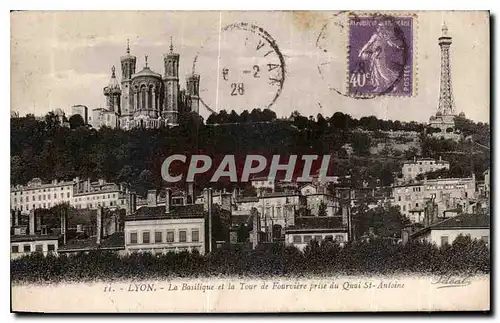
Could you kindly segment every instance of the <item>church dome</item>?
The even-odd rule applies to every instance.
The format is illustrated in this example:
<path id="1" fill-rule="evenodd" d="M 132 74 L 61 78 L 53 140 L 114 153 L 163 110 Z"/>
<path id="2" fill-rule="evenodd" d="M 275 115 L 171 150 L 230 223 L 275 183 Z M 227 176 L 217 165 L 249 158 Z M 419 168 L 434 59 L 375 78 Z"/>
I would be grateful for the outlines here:
<path id="1" fill-rule="evenodd" d="M 156 73 L 152 71 L 149 67 L 146 66 L 139 72 L 132 75 L 132 78 L 141 77 L 153 77 L 162 79 L 161 78 L 161 74 Z"/>
<path id="2" fill-rule="evenodd" d="M 464 112 L 460 112 L 459 117 L 465 117 L 465 113 Z"/>
<path id="3" fill-rule="evenodd" d="M 110 80 L 108 84 L 108 87 L 111 89 L 119 88 L 119 84 L 117 78 L 116 80 L 115 70 L 115 66 L 112 66 L 112 74 Z"/>

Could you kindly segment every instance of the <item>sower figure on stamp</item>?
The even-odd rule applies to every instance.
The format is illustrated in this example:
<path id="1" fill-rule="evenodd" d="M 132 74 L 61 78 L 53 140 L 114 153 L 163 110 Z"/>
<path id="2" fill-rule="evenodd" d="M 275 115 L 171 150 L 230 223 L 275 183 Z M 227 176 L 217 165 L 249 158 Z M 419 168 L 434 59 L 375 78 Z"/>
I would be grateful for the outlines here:
<path id="1" fill-rule="evenodd" d="M 387 90 L 396 80 L 398 76 L 397 68 L 390 66 L 391 62 L 389 61 L 390 55 L 389 47 L 399 50 L 403 50 L 403 47 L 397 44 L 400 41 L 395 37 L 394 28 L 391 26 L 387 26 L 382 22 L 377 25 L 377 31 L 373 34 L 368 42 L 361 49 L 358 56 L 363 60 L 367 60 L 369 66 L 371 77 L 370 77 L 372 85 L 375 87 L 374 92 L 379 92 Z M 392 91 L 395 91 L 396 87 L 395 85 Z"/>

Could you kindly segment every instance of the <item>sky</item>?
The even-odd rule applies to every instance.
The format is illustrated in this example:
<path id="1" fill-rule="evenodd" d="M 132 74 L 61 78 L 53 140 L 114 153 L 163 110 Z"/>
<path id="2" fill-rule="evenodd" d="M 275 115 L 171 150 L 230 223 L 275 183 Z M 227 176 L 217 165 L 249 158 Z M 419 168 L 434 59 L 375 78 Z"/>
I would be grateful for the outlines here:
<path id="1" fill-rule="evenodd" d="M 330 116 L 339 111 L 358 117 L 373 115 L 385 119 L 426 122 L 437 110 L 439 94 L 440 52 L 437 40 L 441 33 L 441 26 L 445 21 L 453 41 L 451 52 L 452 79 L 456 113 L 463 112 L 472 120 L 488 122 L 490 115 L 489 17 L 487 12 L 438 12 L 415 12 L 413 43 L 415 64 L 413 68 L 417 91 L 413 97 L 383 97 L 361 100 L 339 94 L 333 87 L 343 92 L 347 83 L 348 34 L 335 23 L 344 18 L 336 12 L 248 11 L 163 12 L 159 11 L 116 11 L 30 12 L 11 12 L 11 111 L 17 111 L 21 116 L 30 113 L 41 115 L 58 108 L 69 113 L 71 105 L 82 104 L 92 109 L 104 106 L 103 88 L 109 81 L 112 65 L 120 71 L 120 56 L 125 55 L 127 39 L 130 39 L 131 54 L 137 56 L 136 72 L 144 67 L 144 56 L 148 54 L 148 66 L 163 75 L 163 54 L 168 52 L 171 37 L 175 52 L 180 54 L 180 85 L 185 88 L 185 76 L 194 71 L 200 75 L 200 97 L 212 109 L 234 108 L 238 112 L 255 107 L 264 107 L 271 103 L 278 89 L 278 85 L 269 85 L 266 80 L 276 76 L 279 69 L 267 72 L 266 64 L 279 64 L 279 56 L 275 49 L 267 56 L 257 48 L 261 39 L 260 35 L 241 28 L 218 32 L 226 26 L 242 22 L 259 26 L 273 38 L 285 63 L 285 77 L 280 94 L 270 107 L 279 116 L 288 116 L 295 110 L 306 116 L 319 114 Z M 244 95 L 240 95 L 231 88 L 232 83 L 245 83 Z M 206 118 L 211 113 L 200 103 L 200 114 Z M 230 78 L 226 82 L 222 77 L 222 68 L 228 68 Z M 255 65 L 259 66 L 259 78 L 253 77 Z M 242 77 L 245 69 L 253 72 Z"/>

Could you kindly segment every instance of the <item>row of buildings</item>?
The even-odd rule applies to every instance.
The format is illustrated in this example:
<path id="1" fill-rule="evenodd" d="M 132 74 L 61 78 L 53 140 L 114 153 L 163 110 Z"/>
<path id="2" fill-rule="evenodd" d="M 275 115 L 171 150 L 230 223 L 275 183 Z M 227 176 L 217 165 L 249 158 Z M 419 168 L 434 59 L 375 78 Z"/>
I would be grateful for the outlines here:
<path id="1" fill-rule="evenodd" d="M 257 195 L 243 196 L 235 190 L 231 192 L 204 189 L 202 194 L 197 194 L 192 184 L 184 190 L 149 191 L 145 198 L 138 197 L 126 184 L 107 183 L 103 180 L 93 181 L 76 178 L 71 181 L 54 181 L 44 184 L 38 178 L 23 186 L 16 186 L 11 189 L 11 204 L 12 252 L 14 256 L 37 251 L 72 252 L 96 249 L 112 249 L 124 253 L 148 251 L 158 253 L 196 249 L 202 253 L 209 251 L 218 243 L 248 243 L 254 246 L 264 242 L 283 242 L 303 249 L 312 240 L 331 240 L 341 244 L 354 238 L 351 218 L 363 204 L 368 209 L 379 207 L 399 206 L 400 212 L 411 220 L 413 228 L 407 232 L 412 235 L 418 232 L 421 240 L 424 232 L 429 232 L 429 239 L 437 243 L 430 228 L 440 223 L 452 223 L 461 230 L 469 230 L 469 217 L 479 217 L 484 225 L 489 217 L 489 197 L 490 186 L 489 171 L 485 171 L 485 181 L 476 181 L 475 176 L 468 178 L 442 178 L 418 181 L 413 177 L 406 183 L 389 187 L 353 188 L 335 185 L 328 187 L 316 179 L 299 187 L 294 183 L 273 182 L 264 184 L 262 178 L 254 178 L 252 184 L 257 191 Z M 53 214 L 51 220 L 45 221 L 39 212 L 62 203 L 69 205 L 69 215 Z M 443 161 L 424 159 L 421 164 L 430 171 L 430 165 L 450 165 Z M 403 170 L 409 166 L 418 167 L 420 160 L 415 159 L 403 164 Z M 457 217 L 466 217 L 461 223 L 448 221 Z M 483 227 L 480 236 L 481 240 L 486 236 Z"/>

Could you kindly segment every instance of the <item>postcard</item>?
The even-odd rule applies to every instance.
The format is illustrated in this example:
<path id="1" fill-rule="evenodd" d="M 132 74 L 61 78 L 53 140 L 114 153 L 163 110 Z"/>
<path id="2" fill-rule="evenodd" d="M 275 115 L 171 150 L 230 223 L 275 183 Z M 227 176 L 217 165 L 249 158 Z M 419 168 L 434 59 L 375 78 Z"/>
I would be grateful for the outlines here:
<path id="1" fill-rule="evenodd" d="M 345 11 L 11 11 L 10 230 L 11 311 L 49 313 L 252 313 L 319 312 L 490 311 L 490 232 L 491 152 L 490 105 L 490 16 L 488 11 Z"/>

